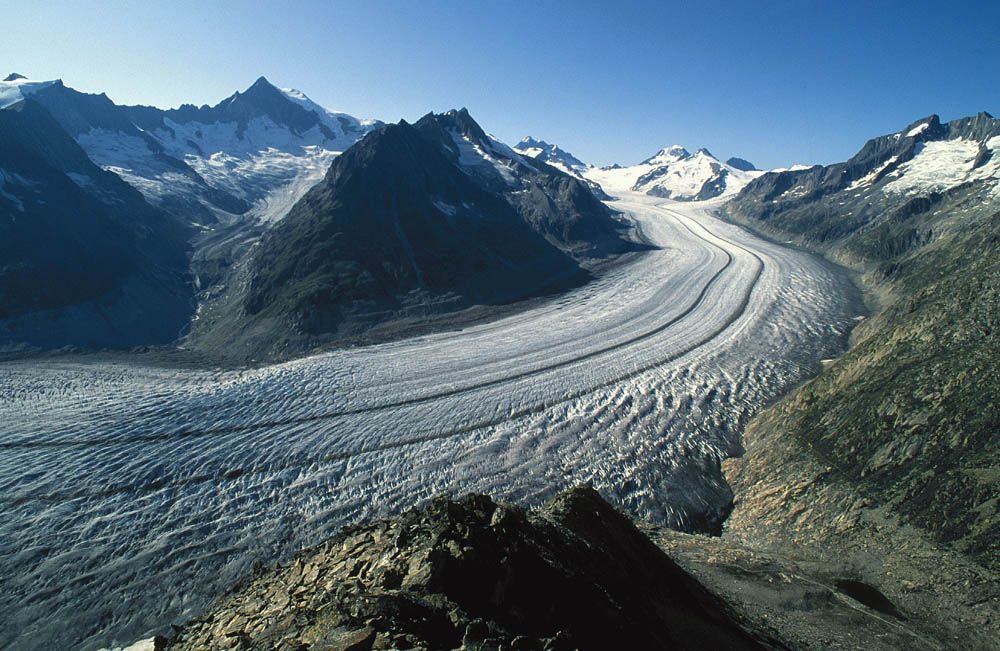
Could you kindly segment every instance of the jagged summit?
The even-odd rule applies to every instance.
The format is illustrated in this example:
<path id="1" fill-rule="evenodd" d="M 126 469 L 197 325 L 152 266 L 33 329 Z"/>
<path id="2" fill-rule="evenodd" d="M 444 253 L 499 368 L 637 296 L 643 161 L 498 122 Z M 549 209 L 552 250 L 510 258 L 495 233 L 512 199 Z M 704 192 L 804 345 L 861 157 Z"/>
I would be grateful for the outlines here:
<path id="1" fill-rule="evenodd" d="M 547 163 L 556 167 L 568 173 L 579 173 L 591 167 L 572 154 L 562 149 L 557 145 L 548 143 L 543 140 L 537 140 L 530 136 L 525 136 L 513 149 L 522 154 Z"/>
<path id="2" fill-rule="evenodd" d="M 726 160 L 726 164 L 736 169 L 747 172 L 758 171 L 758 169 L 754 164 L 747 160 L 739 157 L 731 157 Z"/>
<path id="3" fill-rule="evenodd" d="M 652 156 L 644 160 L 641 164 L 655 164 L 667 162 L 675 162 L 681 160 L 685 160 L 691 157 L 690 153 L 687 149 L 680 145 L 675 144 L 660 150 Z"/>
<path id="4" fill-rule="evenodd" d="M 6 82 L 11 82 L 19 80 L 25 80 L 28 78 L 16 72 L 13 72 L 6 77 L 2 80 Z"/>
<path id="5" fill-rule="evenodd" d="M 608 192 L 627 190 L 681 201 L 704 200 L 734 194 L 759 173 L 748 162 L 736 159 L 739 164 L 723 163 L 706 148 L 698 148 L 694 154 L 678 143 L 659 150 L 656 154 L 634 166 L 591 170 L 586 173 L 587 178 L 600 184 Z"/>
<path id="6" fill-rule="evenodd" d="M 467 108 L 463 107 L 459 109 L 452 109 L 440 114 L 429 113 L 416 124 L 428 119 L 433 119 L 446 128 L 454 129 L 465 137 L 480 145 L 488 145 L 490 140 L 495 140 L 488 135 L 471 115 Z"/>

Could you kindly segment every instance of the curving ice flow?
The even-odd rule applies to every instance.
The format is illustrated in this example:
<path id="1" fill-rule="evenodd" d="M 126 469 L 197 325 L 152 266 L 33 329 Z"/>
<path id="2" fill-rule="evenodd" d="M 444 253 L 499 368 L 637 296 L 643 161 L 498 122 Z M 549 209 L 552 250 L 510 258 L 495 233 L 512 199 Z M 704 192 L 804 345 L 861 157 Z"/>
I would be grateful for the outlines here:
<path id="1" fill-rule="evenodd" d="M 639 517 L 684 528 L 716 526 L 731 495 L 719 472 L 721 459 L 740 452 L 739 432 L 753 414 L 842 348 L 859 303 L 845 275 L 812 256 L 761 240 L 710 216 L 717 203 L 681 204 L 625 193 L 612 206 L 626 213 L 658 249 L 614 268 L 587 285 L 504 319 L 458 331 L 331 353 L 251 371 L 184 370 L 72 358 L 0 364 L 0 610 L 0 647 L 45 648 L 78 644 L 84 649 L 128 643 L 196 613 L 256 563 L 272 563 L 333 533 L 343 523 L 391 514 L 440 492 L 482 491 L 530 505 L 573 483 L 591 482 L 608 497 Z"/>

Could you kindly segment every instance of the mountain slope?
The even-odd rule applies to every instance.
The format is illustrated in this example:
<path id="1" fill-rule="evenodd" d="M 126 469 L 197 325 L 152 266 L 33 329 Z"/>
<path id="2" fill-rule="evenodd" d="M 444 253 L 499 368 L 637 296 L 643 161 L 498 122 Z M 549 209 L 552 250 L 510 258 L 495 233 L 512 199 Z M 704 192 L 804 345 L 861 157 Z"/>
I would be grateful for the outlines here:
<path id="1" fill-rule="evenodd" d="M 136 125 L 156 138 L 171 155 L 182 159 L 213 186 L 251 203 L 262 199 L 271 191 L 294 181 L 299 174 L 310 173 L 314 181 L 319 180 L 336 154 L 345 150 L 380 122 L 370 120 L 362 121 L 347 115 L 332 112 L 320 107 L 299 91 L 278 89 L 262 76 L 244 92 L 239 92 L 211 107 L 186 105 L 168 110 L 137 106 L 124 108 Z"/>
<path id="2" fill-rule="evenodd" d="M 1000 122 L 985 113 L 943 124 L 934 115 L 895 133 L 870 140 L 854 157 L 842 164 L 765 175 L 750 184 L 727 206 L 732 219 L 784 238 L 793 238 L 855 268 L 880 311 L 856 331 L 857 345 L 817 379 L 792 395 L 748 433 L 748 453 L 734 477 L 747 490 L 745 510 L 781 529 L 830 529 L 829 521 L 853 512 L 856 519 L 873 518 L 876 508 L 921 530 L 924 536 L 989 568 L 999 568 L 1000 518 L 996 497 L 1000 490 L 1000 440 L 996 436 L 1000 422 L 1000 306 Z M 854 505 L 819 501 L 813 489 L 802 497 L 811 503 L 808 520 L 783 512 L 798 503 L 794 500 L 763 515 L 761 496 L 797 454 L 828 470 L 814 480 L 816 489 L 857 501 Z M 826 539 L 829 544 L 849 544 L 854 536 L 843 533 Z M 752 531 L 737 507 L 736 522 Z"/>
<path id="3" fill-rule="evenodd" d="M 114 175 L 98 168 L 40 104 L 30 97 L 0 111 L 0 343 L 49 347 L 70 344 L 86 346 L 126 346 L 175 340 L 191 315 L 192 299 L 186 281 L 186 233 L 167 216 L 148 205 L 141 195 Z"/>
<path id="4" fill-rule="evenodd" d="M 759 174 L 745 161 L 736 158 L 737 165 L 721 162 L 704 148 L 692 154 L 680 145 L 673 145 L 634 166 L 597 169 L 592 168 L 585 173 L 586 177 L 598 183 L 608 192 L 628 190 L 665 198 L 683 201 L 703 200 L 734 195 L 753 178 Z M 744 170 L 747 165 L 752 170 Z"/>
<path id="5" fill-rule="evenodd" d="M 622 238 L 622 226 L 607 207 L 595 196 L 584 180 L 567 174 L 539 160 L 524 156 L 486 133 L 472 118 L 465 108 L 440 114 L 427 114 L 413 126 L 428 140 L 436 144 L 444 155 L 485 189 L 503 194 L 525 221 L 555 245 L 579 258 L 599 258 L 633 249 L 634 245 Z"/>
<path id="6" fill-rule="evenodd" d="M 307 193 L 286 216 L 267 233 L 248 259 L 244 289 L 232 292 L 219 324 L 205 320 L 209 341 L 220 335 L 247 339 L 254 350 L 262 345 L 276 355 L 271 339 L 280 343 L 294 337 L 312 343 L 361 333 L 377 324 L 411 316 L 450 312 L 478 304 L 504 303 L 583 279 L 586 275 L 571 258 L 529 227 L 502 196 L 485 189 L 410 125 L 404 122 L 376 130 L 335 160 L 323 181 Z"/>
<path id="7" fill-rule="evenodd" d="M 590 167 L 568 152 L 555 145 L 527 136 L 512 148 L 516 151 L 524 155 L 546 163 L 567 173 L 574 172 L 581 172 Z"/>
<path id="8" fill-rule="evenodd" d="M 516 152 L 530 158 L 536 159 L 549 165 L 568 175 L 576 178 L 584 182 L 595 196 L 600 200 L 604 201 L 611 200 L 610 196 L 602 189 L 600 185 L 585 177 L 584 173 L 591 167 L 573 155 L 557 146 L 528 136 L 513 147 Z"/>
<path id="9" fill-rule="evenodd" d="M 61 81 L 33 82 L 20 78 L 0 83 L 0 101 L 15 100 L 26 92 L 43 105 L 98 165 L 120 176 L 143 193 L 147 200 L 184 220 L 205 224 L 231 220 L 255 208 L 249 219 L 274 220 L 312 185 L 320 180 L 334 157 L 379 123 L 324 110 L 299 91 L 278 89 L 262 77 L 243 93 L 236 93 L 213 107 L 187 105 L 167 110 L 151 107 L 117 105 L 106 96 L 81 93 L 65 86 Z M 274 193 L 282 194 L 280 202 L 274 201 Z"/>

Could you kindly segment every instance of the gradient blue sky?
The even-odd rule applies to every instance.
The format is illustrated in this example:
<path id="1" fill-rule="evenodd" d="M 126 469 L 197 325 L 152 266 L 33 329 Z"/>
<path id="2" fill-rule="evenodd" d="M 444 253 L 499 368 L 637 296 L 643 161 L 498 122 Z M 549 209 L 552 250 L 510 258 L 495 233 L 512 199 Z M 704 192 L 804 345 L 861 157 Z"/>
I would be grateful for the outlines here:
<path id="1" fill-rule="evenodd" d="M 216 102 L 264 75 L 277 85 L 299 88 L 323 105 L 362 117 L 414 120 L 428 111 L 467 106 L 484 128 L 511 144 L 527 134 L 557 143 L 592 164 L 633 163 L 676 141 L 691 149 L 704 146 L 720 157 L 740 155 L 763 167 L 842 161 L 871 136 L 894 131 L 932 112 L 951 119 L 985 110 L 1000 115 L 1000 2 L 710 2 L 377 2 L 186 2 L 77 2 L 8 0 L 4 3 L 0 61 L 9 69 L 37 79 L 59 77 L 78 90 L 106 93 L 117 102 L 170 106 Z"/>

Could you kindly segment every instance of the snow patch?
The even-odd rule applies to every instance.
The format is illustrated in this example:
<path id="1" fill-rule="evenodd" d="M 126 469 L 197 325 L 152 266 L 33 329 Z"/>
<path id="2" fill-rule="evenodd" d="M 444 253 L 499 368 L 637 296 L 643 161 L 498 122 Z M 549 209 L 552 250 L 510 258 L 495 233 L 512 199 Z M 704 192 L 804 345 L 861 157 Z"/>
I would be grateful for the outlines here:
<path id="1" fill-rule="evenodd" d="M 720 161 L 705 150 L 699 150 L 693 155 L 680 145 L 675 145 L 660 150 L 656 155 L 637 165 L 612 169 L 601 169 L 591 168 L 584 173 L 585 177 L 601 185 L 607 192 L 618 193 L 626 191 L 634 191 L 688 201 L 698 195 L 707 184 L 713 182 L 721 184 L 723 188 L 721 196 L 731 196 L 738 192 L 751 180 L 764 173 L 758 171 L 748 172 L 737 169 Z"/>
<path id="2" fill-rule="evenodd" d="M 910 138 L 918 136 L 929 128 L 930 123 L 924 123 L 912 129 L 906 133 L 906 137 Z"/>
<path id="3" fill-rule="evenodd" d="M 906 194 L 919 194 L 936 191 L 941 191 L 958 185 L 970 179 L 973 164 L 979 152 L 979 143 L 962 139 L 954 140 L 931 141 L 917 144 L 917 154 L 910 160 L 900 166 L 896 173 L 900 176 L 883 187 L 886 192 Z"/>
<path id="4" fill-rule="evenodd" d="M 855 190 L 871 184 L 881 174 L 898 160 L 898 155 L 894 155 L 881 165 L 865 176 L 857 180 L 848 187 L 847 191 Z"/>
<path id="5" fill-rule="evenodd" d="M 436 201 L 432 203 L 438 210 L 445 214 L 449 216 L 455 216 L 457 213 L 457 208 L 452 205 L 442 201 Z"/>
<path id="6" fill-rule="evenodd" d="M 800 164 L 794 164 L 789 167 L 785 168 L 776 168 L 768 171 L 772 173 L 777 173 L 797 171 L 801 171 L 806 170 L 811 168 L 812 166 Z"/>
<path id="7" fill-rule="evenodd" d="M 505 183 L 510 187 L 517 187 L 518 181 L 510 169 L 504 163 L 503 159 L 496 155 L 499 153 L 506 154 L 505 158 L 512 160 L 519 160 L 521 156 L 492 137 L 488 136 L 490 140 L 487 144 L 490 150 L 457 131 L 451 130 L 451 136 L 459 151 L 458 165 L 467 168 L 474 168 L 486 165 L 492 166 L 499 174 Z M 500 145 L 510 151 L 502 151 Z"/>
<path id="8" fill-rule="evenodd" d="M 43 81 L 34 81 L 23 78 L 19 78 L 11 81 L 0 81 L 0 109 L 4 109 L 21 101 L 32 94 L 47 87 L 51 86 L 59 82 L 59 80 Z"/>

